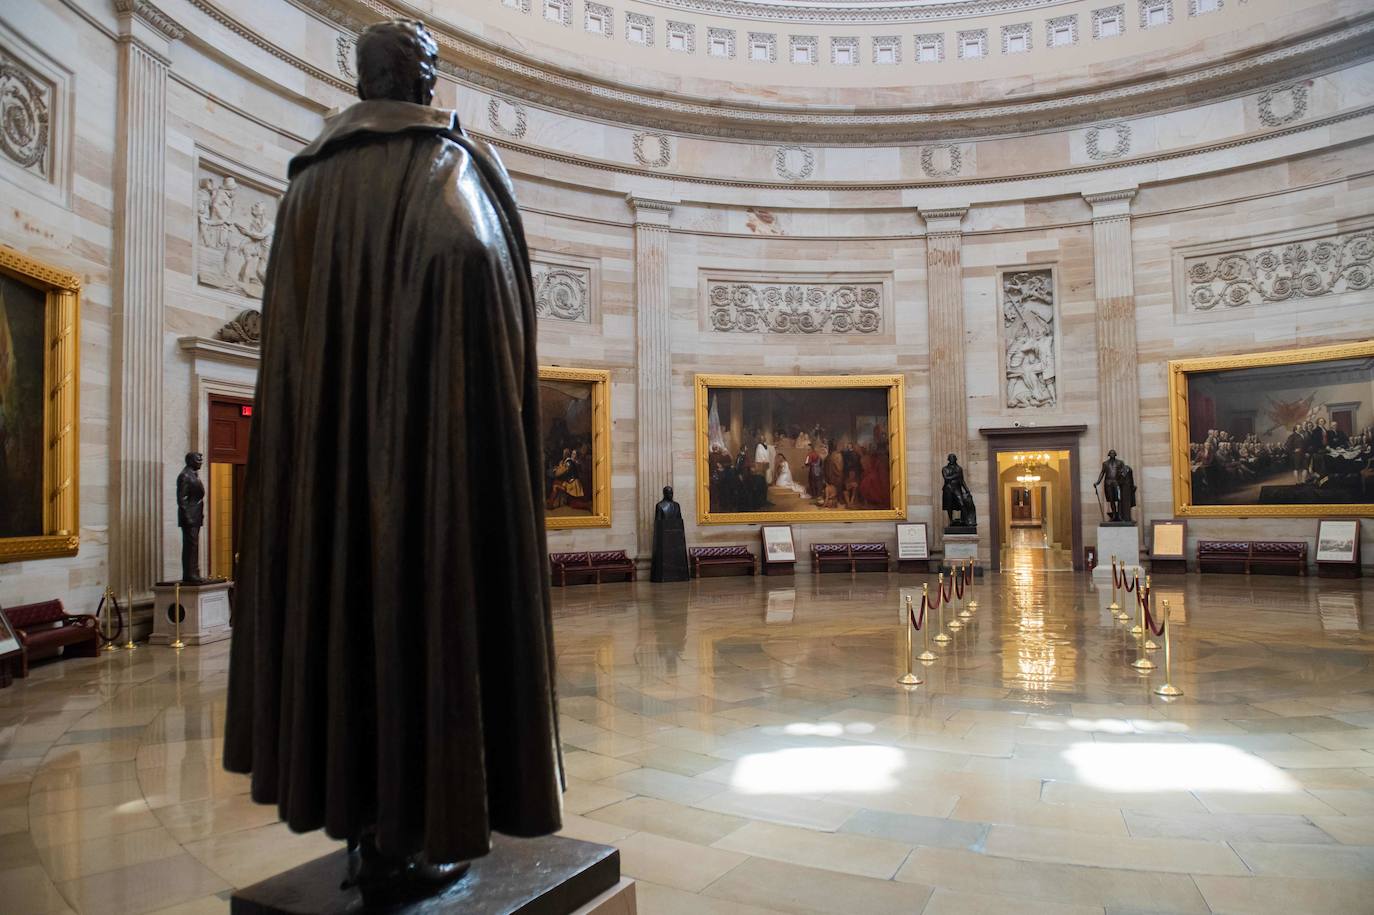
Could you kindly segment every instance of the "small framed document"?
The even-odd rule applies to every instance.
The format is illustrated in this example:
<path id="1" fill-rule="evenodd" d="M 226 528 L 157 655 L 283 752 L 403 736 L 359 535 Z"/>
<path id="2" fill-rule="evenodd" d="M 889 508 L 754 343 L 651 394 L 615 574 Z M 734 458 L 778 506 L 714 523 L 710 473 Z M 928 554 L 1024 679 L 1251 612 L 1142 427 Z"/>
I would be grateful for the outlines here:
<path id="1" fill-rule="evenodd" d="M 763 562 L 766 567 L 771 564 L 788 564 L 795 563 L 796 557 L 795 546 L 791 527 L 786 525 L 766 525 L 761 528 L 761 534 L 763 553 Z"/>
<path id="2" fill-rule="evenodd" d="M 897 546 L 897 557 L 899 561 L 908 560 L 926 560 L 930 559 L 926 522 L 904 522 L 896 524 Z"/>
<path id="3" fill-rule="evenodd" d="M 1316 561 L 1320 564 L 1359 564 L 1360 531 L 1360 521 L 1356 519 L 1321 519 L 1319 523 L 1317 538 Z"/>
<path id="4" fill-rule="evenodd" d="M 1151 559 L 1186 559 L 1186 520 L 1153 520 L 1152 524 L 1151 539 Z"/>

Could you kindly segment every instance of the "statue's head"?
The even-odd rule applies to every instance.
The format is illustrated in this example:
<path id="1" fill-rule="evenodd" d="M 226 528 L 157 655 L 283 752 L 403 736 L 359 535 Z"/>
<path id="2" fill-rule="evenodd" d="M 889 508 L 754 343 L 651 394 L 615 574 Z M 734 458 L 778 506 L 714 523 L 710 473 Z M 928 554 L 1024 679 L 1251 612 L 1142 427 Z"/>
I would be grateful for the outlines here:
<path id="1" fill-rule="evenodd" d="M 951 452 L 947 457 L 947 463 L 952 465 L 957 463 L 957 456 Z"/>
<path id="2" fill-rule="evenodd" d="M 671 485 L 663 486 L 662 495 L 663 493 L 663 500 L 672 501 L 674 491 Z"/>
<path id="3" fill-rule="evenodd" d="M 1108 459 L 1114 459 L 1117 457 L 1117 453 L 1114 449 L 1110 449 L 1108 453 Z"/>
<path id="4" fill-rule="evenodd" d="M 360 98 L 366 100 L 386 99 L 428 105 L 433 101 L 438 53 L 437 43 L 423 24 L 417 21 L 399 19 L 374 24 L 364 30 L 357 41 L 356 52 L 358 76 L 357 91 Z"/>
<path id="5" fill-rule="evenodd" d="M 186 453 L 185 460 L 186 466 L 193 470 L 197 470 L 201 469 L 203 461 L 203 457 L 201 453 L 196 452 Z"/>

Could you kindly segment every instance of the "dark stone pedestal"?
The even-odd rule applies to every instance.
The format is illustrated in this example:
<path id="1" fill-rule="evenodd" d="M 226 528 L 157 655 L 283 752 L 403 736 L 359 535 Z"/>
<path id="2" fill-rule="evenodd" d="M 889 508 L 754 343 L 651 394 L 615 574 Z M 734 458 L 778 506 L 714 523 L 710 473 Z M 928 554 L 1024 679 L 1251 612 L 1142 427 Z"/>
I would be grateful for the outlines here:
<path id="1" fill-rule="evenodd" d="M 1099 527 L 1135 527 L 1136 523 L 1132 521 L 1104 521 L 1099 523 Z"/>
<path id="2" fill-rule="evenodd" d="M 977 534 L 977 529 L 976 525 L 947 525 L 944 529 L 944 534 Z"/>
<path id="3" fill-rule="evenodd" d="M 341 915 L 377 911 L 398 915 L 566 915 L 615 886 L 620 878 L 619 852 L 612 847 L 556 836 L 519 840 L 494 833 L 491 854 L 472 862 L 470 872 L 438 896 L 413 903 L 381 909 L 366 907 L 358 890 L 340 888 L 347 876 L 347 854 L 343 849 L 236 892 L 231 899 L 231 915 Z"/>

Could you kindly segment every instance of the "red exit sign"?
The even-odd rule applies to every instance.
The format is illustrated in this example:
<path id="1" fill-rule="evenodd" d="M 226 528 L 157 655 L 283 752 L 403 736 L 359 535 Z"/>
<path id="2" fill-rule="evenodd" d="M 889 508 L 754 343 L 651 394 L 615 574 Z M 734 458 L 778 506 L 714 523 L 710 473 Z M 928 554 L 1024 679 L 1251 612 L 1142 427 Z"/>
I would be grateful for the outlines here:
<path id="1" fill-rule="evenodd" d="M 253 406 L 245 404 L 241 406 L 241 416 L 246 417 L 251 417 L 253 414 Z"/>

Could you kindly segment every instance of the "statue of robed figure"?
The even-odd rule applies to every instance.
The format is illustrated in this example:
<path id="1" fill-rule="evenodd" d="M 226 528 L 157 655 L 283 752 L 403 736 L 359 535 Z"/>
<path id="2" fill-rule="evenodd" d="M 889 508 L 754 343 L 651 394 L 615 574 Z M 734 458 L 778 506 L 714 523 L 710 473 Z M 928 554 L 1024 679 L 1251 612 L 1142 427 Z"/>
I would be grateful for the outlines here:
<path id="1" fill-rule="evenodd" d="M 1133 523 L 1132 511 L 1136 503 L 1136 489 L 1132 468 L 1118 457 L 1116 451 L 1113 449 L 1108 451 L 1108 458 L 1103 463 L 1098 477 L 1094 484 L 1095 489 L 1102 483 L 1101 493 L 1108 506 L 1108 522 Z"/>
<path id="2" fill-rule="evenodd" d="M 535 307 L 528 252 L 511 180 L 492 148 L 464 133 L 454 111 L 431 108 L 438 48 L 418 22 L 395 21 L 366 28 L 357 42 L 359 102 L 327 120 L 321 135 L 291 160 L 264 286 L 262 353 L 243 506 L 242 550 L 230 671 L 224 759 L 226 769 L 250 774 L 253 800 L 274 804 L 294 831 L 322 829 L 360 851 L 359 883 L 441 886 L 461 873 L 455 863 L 488 854 L 492 829 L 517 837 L 545 836 L 561 828 L 562 763 L 559 748 L 544 513 Z"/>
<path id="3" fill-rule="evenodd" d="M 656 505 L 654 524 L 651 567 L 651 582 L 685 581 L 690 577 L 685 535 L 685 525 L 680 506 L 673 498 L 673 487 L 665 486 L 662 491 L 663 499 Z"/>
<path id="4" fill-rule="evenodd" d="M 947 531 L 953 528 L 976 528 L 977 522 L 975 504 L 971 493 L 965 482 L 963 470 L 958 463 L 956 454 L 948 454 L 946 464 L 942 468 L 942 508 L 946 512 L 948 521 Z M 960 512 L 957 523 L 954 517 L 956 511 Z"/>

